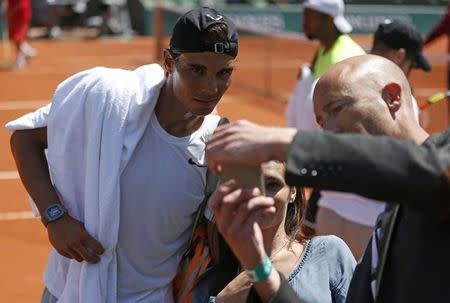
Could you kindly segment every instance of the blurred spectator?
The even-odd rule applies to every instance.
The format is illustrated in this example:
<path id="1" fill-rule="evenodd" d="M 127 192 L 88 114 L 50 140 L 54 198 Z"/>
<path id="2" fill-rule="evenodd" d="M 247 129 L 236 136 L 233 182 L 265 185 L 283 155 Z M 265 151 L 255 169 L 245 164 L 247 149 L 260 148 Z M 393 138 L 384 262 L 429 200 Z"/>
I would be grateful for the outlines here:
<path id="1" fill-rule="evenodd" d="M 68 0 L 47 0 L 48 8 L 47 31 L 47 37 L 51 39 L 56 39 L 61 37 L 62 33 L 61 26 L 60 28 L 61 22 L 61 18 L 66 15 L 68 15 L 70 10 L 72 10 L 72 7 L 82 11 L 82 10 L 86 8 L 86 1 Z"/>
<path id="2" fill-rule="evenodd" d="M 449 2 L 446 15 L 442 18 L 440 22 L 428 33 L 424 40 L 424 44 L 427 45 L 431 43 L 433 41 L 441 36 L 446 35 L 447 37 L 448 42 L 447 55 L 447 87 L 450 91 L 450 61 L 449 63 L 450 57 L 449 59 L 450 53 L 450 2 Z"/>
<path id="3" fill-rule="evenodd" d="M 313 74 L 316 79 L 326 72 L 331 66 L 338 62 L 353 56 L 365 54 L 364 50 L 347 35 L 352 31 L 352 27 L 344 16 L 344 4 L 343 0 L 306 0 L 303 5 L 303 30 L 308 39 L 313 40 L 319 40 L 320 46 L 317 51 L 312 67 Z"/>
<path id="4" fill-rule="evenodd" d="M 384 57 L 394 62 L 405 74 L 408 79 L 412 69 L 420 69 L 426 72 L 431 71 L 431 66 L 423 53 L 423 44 L 421 36 L 417 29 L 412 24 L 399 20 L 392 20 L 388 19 L 379 25 L 374 35 L 374 39 L 371 51 L 370 53 Z M 413 109 L 415 114 L 419 119 L 419 110 L 417 101 L 413 96 Z"/>
<path id="5" fill-rule="evenodd" d="M 304 130 L 315 130 L 319 129 L 314 117 L 309 113 L 313 113 L 311 92 L 315 81 L 332 66 L 336 63 L 353 56 L 365 54 L 364 50 L 348 35 L 352 31 L 352 27 L 344 17 L 344 4 L 343 0 L 306 0 L 303 5 L 303 31 L 306 37 L 311 40 L 318 40 L 320 45 L 310 66 L 305 66 L 301 68 L 298 81 L 292 97 L 285 111 L 285 114 L 288 122 L 288 126 L 295 127 Z"/>
<path id="6" fill-rule="evenodd" d="M 131 32 L 131 28 L 129 16 L 127 9 L 127 5 L 126 0 L 101 0 L 102 18 L 102 24 L 99 32 L 99 36 L 112 35 L 126 34 Z"/>
<path id="7" fill-rule="evenodd" d="M 26 40 L 32 13 L 31 8 L 30 0 L 8 0 L 7 14 L 9 34 L 9 38 L 13 43 L 16 49 L 16 53 L 15 66 L 20 69 L 26 68 L 28 60 L 37 54 L 36 50 L 29 45 Z"/>

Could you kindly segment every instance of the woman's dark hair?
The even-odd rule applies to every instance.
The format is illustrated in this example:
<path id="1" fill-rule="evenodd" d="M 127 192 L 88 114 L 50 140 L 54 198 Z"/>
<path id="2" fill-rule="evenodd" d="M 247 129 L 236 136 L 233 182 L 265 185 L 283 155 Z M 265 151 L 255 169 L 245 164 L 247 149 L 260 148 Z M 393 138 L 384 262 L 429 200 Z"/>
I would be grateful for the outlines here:
<path id="1" fill-rule="evenodd" d="M 308 239 L 302 235 L 300 231 L 304 216 L 306 207 L 306 201 L 304 189 L 303 187 L 296 187 L 296 196 L 293 202 L 288 204 L 286 217 L 285 222 L 285 229 L 286 233 L 289 237 L 291 242 L 295 240 L 302 242 Z"/>

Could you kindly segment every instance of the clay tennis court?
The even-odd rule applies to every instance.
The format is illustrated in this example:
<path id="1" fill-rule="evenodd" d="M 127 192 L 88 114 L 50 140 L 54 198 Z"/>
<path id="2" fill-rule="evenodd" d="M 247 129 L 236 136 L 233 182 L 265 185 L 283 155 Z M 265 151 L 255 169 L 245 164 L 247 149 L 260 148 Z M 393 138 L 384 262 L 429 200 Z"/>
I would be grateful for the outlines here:
<path id="1" fill-rule="evenodd" d="M 131 69 L 153 61 L 154 45 L 151 38 L 135 38 L 131 40 L 65 40 L 56 42 L 41 40 L 32 42 L 39 52 L 39 56 L 31 62 L 29 68 L 23 71 L 0 71 L 0 122 L 2 126 L 8 121 L 48 103 L 57 84 L 73 73 L 98 65 Z M 18 177 L 9 147 L 9 134 L 4 128 L 0 128 L 0 282 L 0 302 L 39 302 L 43 288 L 42 275 L 50 247 L 47 240 L 46 231 L 38 219 L 33 218 L 27 201 L 27 196 Z M 282 42 L 271 39 L 243 38 L 241 45 L 233 84 L 219 106 L 220 114 L 234 120 L 243 118 L 269 125 L 284 125 L 283 111 L 285 104 L 268 96 L 264 96 L 265 86 L 270 86 L 273 93 L 286 99 L 294 86 L 299 65 L 309 62 L 316 44 L 288 41 Z M 427 96 L 446 87 L 445 81 L 445 62 L 436 60 L 445 52 L 445 41 L 441 40 L 426 51 L 437 59 L 432 61 L 434 70 L 431 74 L 416 71 L 412 76 L 412 83 L 418 100 L 423 102 Z M 430 131 L 439 131 L 448 125 L 448 109 L 445 101 L 428 109 L 424 114 L 424 121 Z M 365 46 L 370 46 L 370 37 L 358 37 L 355 39 Z M 272 71 L 268 79 L 267 70 Z"/>

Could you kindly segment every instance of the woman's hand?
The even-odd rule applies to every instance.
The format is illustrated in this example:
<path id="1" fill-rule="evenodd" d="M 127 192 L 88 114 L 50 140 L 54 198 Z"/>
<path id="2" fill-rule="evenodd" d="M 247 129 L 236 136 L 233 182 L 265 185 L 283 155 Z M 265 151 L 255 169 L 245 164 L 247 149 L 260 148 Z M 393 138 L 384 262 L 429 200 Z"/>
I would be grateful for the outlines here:
<path id="1" fill-rule="evenodd" d="M 257 221 L 261 216 L 272 216 L 275 212 L 274 202 L 273 198 L 262 196 L 258 188 L 251 190 L 238 188 L 237 184 L 233 179 L 219 186 L 217 190 L 212 194 L 207 204 L 214 214 L 218 229 L 244 268 L 251 269 L 255 268 L 262 263 L 265 253 L 262 233 Z"/>
<path id="2" fill-rule="evenodd" d="M 234 279 L 217 295 L 216 300 L 217 303 L 245 303 L 250 289 L 252 285 L 248 276 L 244 271 Z"/>

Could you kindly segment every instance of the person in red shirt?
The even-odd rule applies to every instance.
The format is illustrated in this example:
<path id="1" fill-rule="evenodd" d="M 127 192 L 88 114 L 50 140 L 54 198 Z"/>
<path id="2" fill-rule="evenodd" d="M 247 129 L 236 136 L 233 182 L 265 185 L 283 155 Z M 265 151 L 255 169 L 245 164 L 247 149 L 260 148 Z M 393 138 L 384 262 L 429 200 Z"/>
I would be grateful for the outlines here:
<path id="1" fill-rule="evenodd" d="M 8 5 L 7 14 L 9 34 L 9 38 L 14 44 L 16 48 L 16 59 L 15 64 L 17 68 L 25 68 L 28 60 L 36 55 L 36 50 L 29 45 L 26 41 L 27 35 L 32 14 L 30 0 L 8 0 Z"/>
<path id="2" fill-rule="evenodd" d="M 426 36 L 424 40 L 424 45 L 427 45 L 436 39 L 443 35 L 446 35 L 448 39 L 448 45 L 447 54 L 450 55 L 450 3 L 449 3 L 447 11 L 445 15 L 440 21 Z M 449 56 L 447 56 L 448 67 L 447 80 L 447 86 L 450 91 L 450 67 Z"/>

